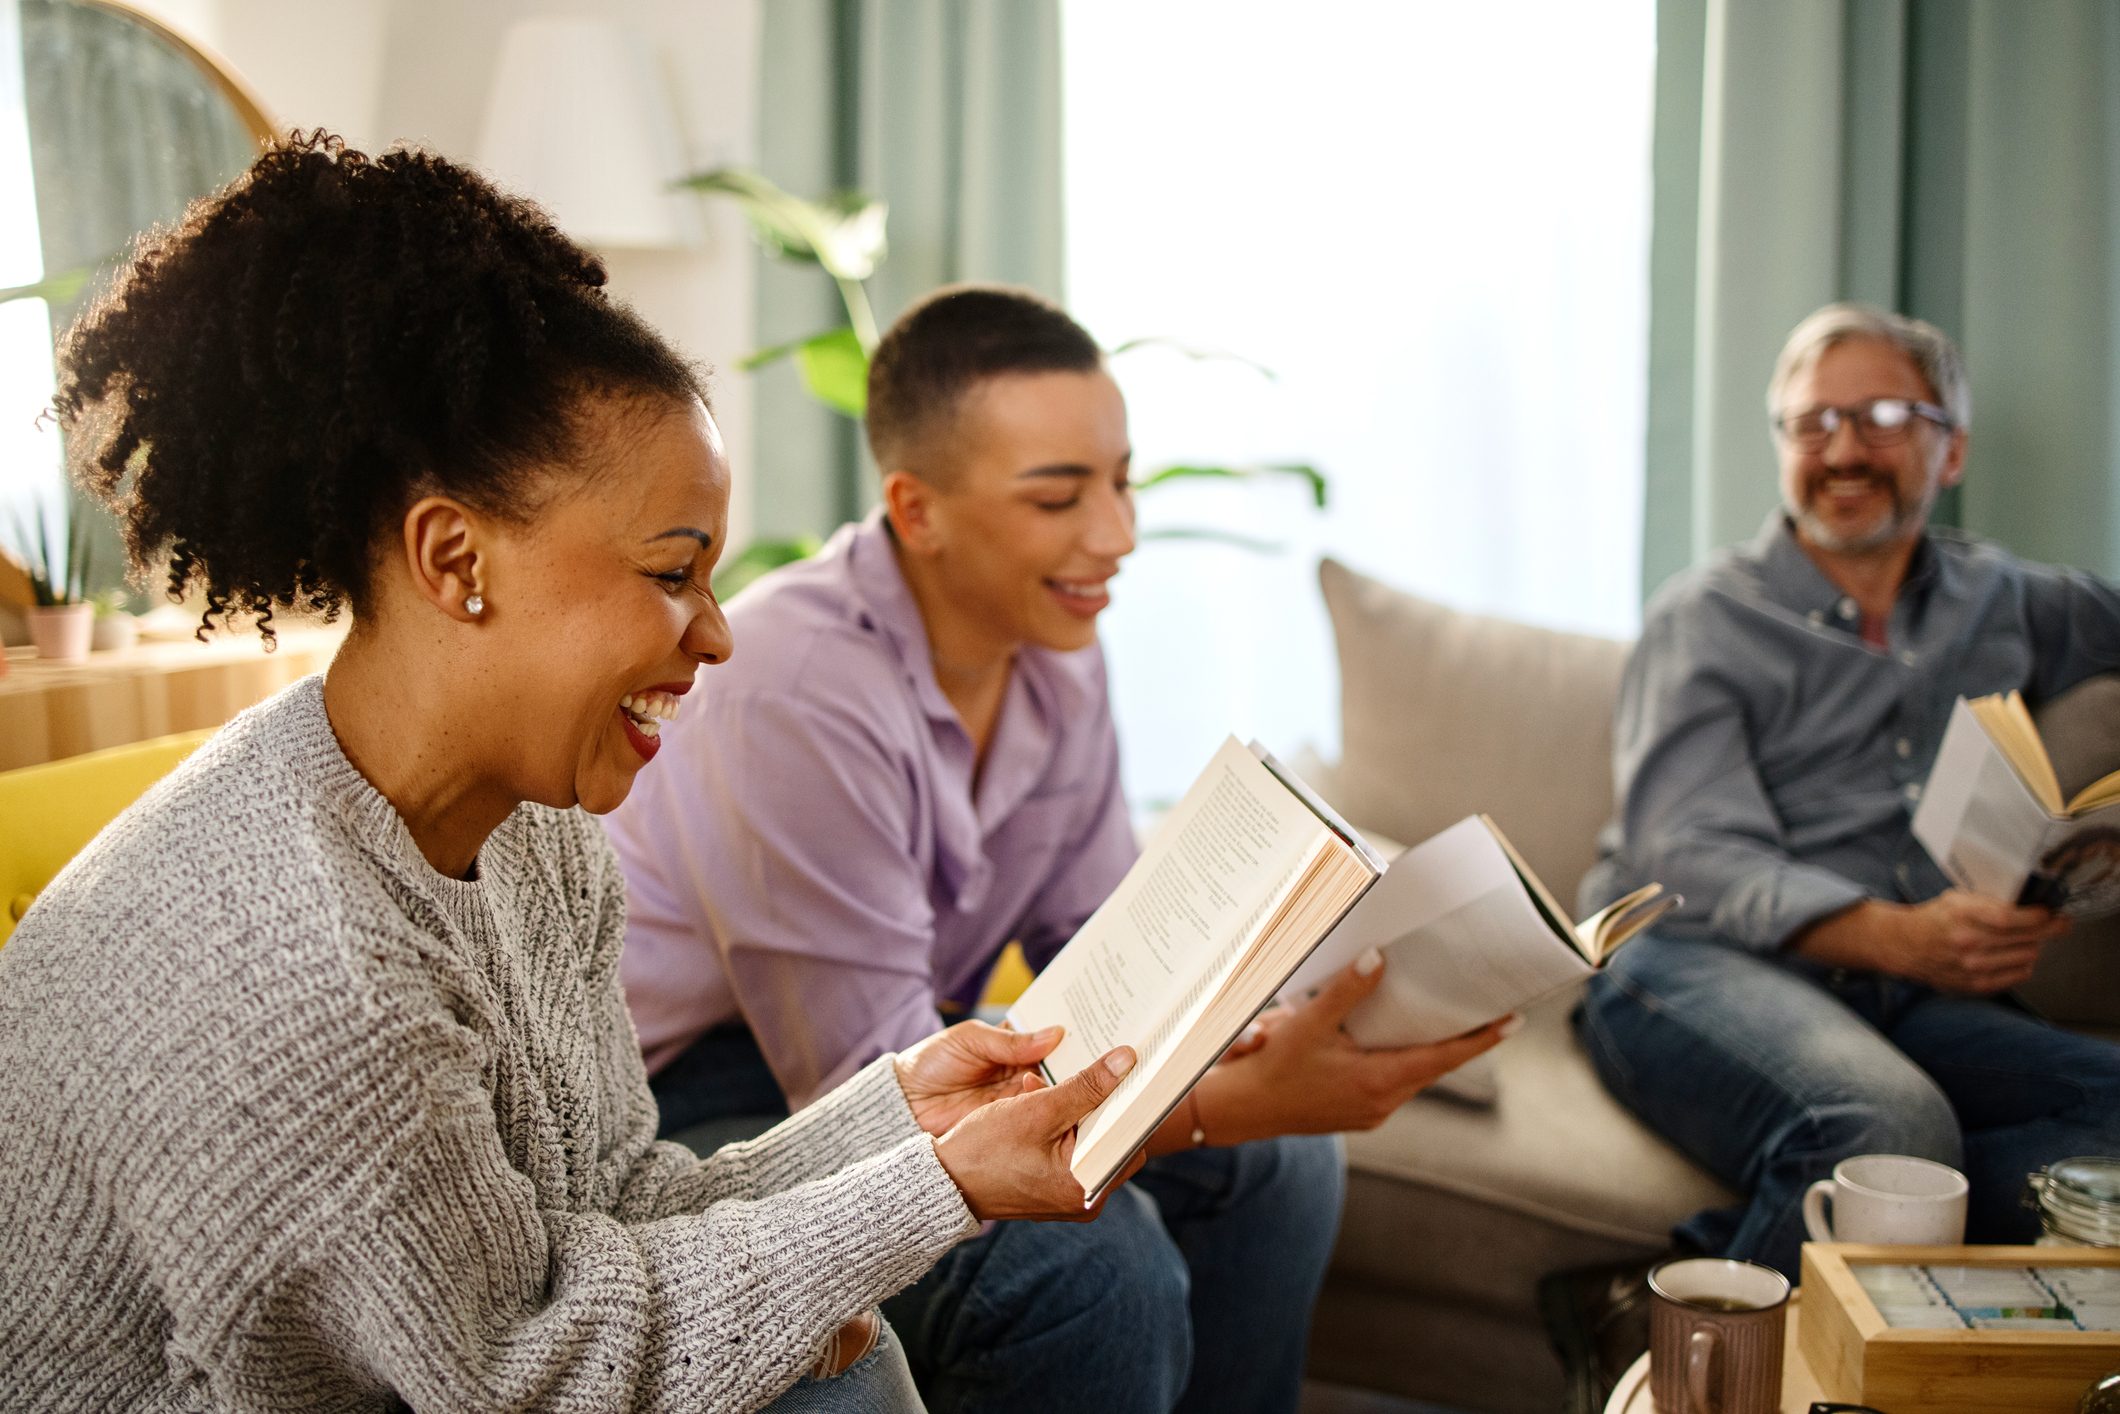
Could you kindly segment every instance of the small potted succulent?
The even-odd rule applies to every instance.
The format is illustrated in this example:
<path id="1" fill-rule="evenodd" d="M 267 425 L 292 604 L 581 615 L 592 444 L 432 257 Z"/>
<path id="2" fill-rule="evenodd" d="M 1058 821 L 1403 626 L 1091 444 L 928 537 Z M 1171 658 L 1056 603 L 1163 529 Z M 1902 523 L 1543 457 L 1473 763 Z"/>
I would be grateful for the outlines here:
<path id="1" fill-rule="evenodd" d="M 65 556 L 55 558 L 46 518 L 36 514 L 27 528 L 18 521 L 16 546 L 28 575 L 35 604 L 27 610 L 29 633 L 39 661 L 66 662 L 85 660 L 90 650 L 94 610 L 87 593 L 90 569 L 86 524 L 79 516 L 68 516 L 65 525 Z"/>
<path id="2" fill-rule="evenodd" d="M 131 648 L 137 640 L 137 621 L 130 609 L 130 597 L 122 587 L 102 589 L 88 596 L 93 612 L 91 647 L 94 652 L 117 651 Z"/>

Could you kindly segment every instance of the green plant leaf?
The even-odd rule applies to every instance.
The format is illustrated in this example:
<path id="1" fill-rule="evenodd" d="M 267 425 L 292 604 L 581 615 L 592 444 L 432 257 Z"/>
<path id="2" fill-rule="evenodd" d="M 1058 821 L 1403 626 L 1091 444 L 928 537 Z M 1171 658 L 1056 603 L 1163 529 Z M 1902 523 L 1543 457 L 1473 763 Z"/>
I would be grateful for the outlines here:
<path id="1" fill-rule="evenodd" d="M 1135 482 L 1135 491 L 1145 491 L 1173 481 L 1196 478 L 1245 480 L 1271 475 L 1296 477 L 1308 483 L 1315 507 L 1322 509 L 1328 504 L 1328 480 L 1314 465 L 1298 463 L 1269 463 L 1244 466 L 1177 464 L 1161 468 Z"/>
<path id="2" fill-rule="evenodd" d="M 714 579 L 714 593 L 726 601 L 761 576 L 784 565 L 805 559 L 821 550 L 821 543 L 814 535 L 787 539 L 769 539 L 752 541 L 718 567 Z"/>
<path id="3" fill-rule="evenodd" d="M 840 329 L 802 341 L 795 350 L 795 358 L 805 386 L 815 398 L 851 418 L 860 419 L 865 415 L 868 356 L 852 329 Z"/>
<path id="4" fill-rule="evenodd" d="M 741 371 L 755 372 L 792 355 L 809 340 L 797 339 L 763 349 L 746 356 L 738 361 L 735 366 Z"/>
<path id="5" fill-rule="evenodd" d="M 1221 544 L 1255 553 L 1268 555 L 1281 553 L 1286 547 L 1283 542 L 1272 541 L 1207 527 L 1168 527 L 1141 532 L 1139 541 L 1185 541 Z"/>
<path id="6" fill-rule="evenodd" d="M 755 171 L 740 167 L 721 167 L 679 179 L 677 187 L 736 199 L 751 223 L 755 234 L 769 252 L 783 259 L 818 264 L 837 279 L 859 281 L 869 278 L 886 255 L 887 204 L 859 193 L 842 193 L 817 202 L 794 196 Z"/>
<path id="7" fill-rule="evenodd" d="M 61 273 L 31 284 L 0 288 L 0 304 L 28 298 L 39 298 L 55 304 L 67 302 L 77 296 L 93 274 L 92 268 L 85 267 Z"/>
<path id="8" fill-rule="evenodd" d="M 1165 336 L 1145 336 L 1124 341 L 1107 351 L 1109 357 L 1116 358 L 1143 348 L 1167 348 L 1195 361 L 1227 361 L 1236 363 L 1252 370 L 1269 381 L 1278 381 L 1278 375 L 1273 369 L 1248 357 L 1232 352 L 1199 348 Z"/>

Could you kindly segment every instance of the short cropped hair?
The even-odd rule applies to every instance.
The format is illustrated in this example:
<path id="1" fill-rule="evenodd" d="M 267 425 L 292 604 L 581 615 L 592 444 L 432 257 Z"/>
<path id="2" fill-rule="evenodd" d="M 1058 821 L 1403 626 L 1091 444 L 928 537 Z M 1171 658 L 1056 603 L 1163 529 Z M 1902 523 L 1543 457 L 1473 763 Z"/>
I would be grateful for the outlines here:
<path id="1" fill-rule="evenodd" d="M 1860 303 L 1845 302 L 1828 305 L 1804 319 L 1790 334 L 1779 356 L 1767 390 L 1768 416 L 1777 418 L 1784 410 L 1780 402 L 1788 384 L 1818 361 L 1828 349 L 1847 340 L 1865 338 L 1888 343 L 1908 356 L 1929 386 L 1932 396 L 1945 409 L 1957 429 L 1970 425 L 1971 397 L 1962 355 L 1948 335 L 1926 321 Z"/>
<path id="2" fill-rule="evenodd" d="M 883 337 L 872 357 L 868 377 L 866 432 L 871 451 L 882 472 L 905 469 L 928 475 L 935 469 L 929 459 L 966 394 L 986 379 L 1009 374 L 1094 371 L 1103 365 L 1103 351 L 1091 336 L 1061 309 L 1029 291 L 999 286 L 961 285 L 940 289 L 909 308 Z"/>

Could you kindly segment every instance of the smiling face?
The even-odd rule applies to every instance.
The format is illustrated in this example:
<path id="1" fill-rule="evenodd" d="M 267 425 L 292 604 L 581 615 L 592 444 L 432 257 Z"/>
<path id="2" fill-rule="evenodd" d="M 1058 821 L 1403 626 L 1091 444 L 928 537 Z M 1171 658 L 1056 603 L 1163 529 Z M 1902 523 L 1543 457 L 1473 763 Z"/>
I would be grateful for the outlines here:
<path id="1" fill-rule="evenodd" d="M 716 426 L 699 401 L 677 408 L 636 399 L 601 399 L 590 410 L 584 446 L 591 461 L 579 486 L 561 490 L 525 526 L 499 534 L 485 562 L 480 653 L 501 720 L 487 724 L 506 746 L 518 796 L 560 808 L 578 804 L 596 814 L 612 810 L 626 797 L 635 775 L 656 754 L 659 723 L 673 716 L 699 664 L 726 661 L 733 647 L 728 626 L 709 589 L 709 574 L 724 545 L 730 473 Z"/>
<path id="2" fill-rule="evenodd" d="M 1868 555 L 1910 546 L 1921 534 L 1939 491 L 1961 479 L 1966 438 L 1962 430 L 1948 431 L 1918 416 L 1905 439 L 1892 446 L 1865 446 L 1851 422 L 1845 422 L 1821 449 L 1807 452 L 1785 436 L 1777 436 L 1782 497 L 1806 546 L 1829 554 Z M 1910 357 L 1887 341 L 1851 337 L 1833 345 L 1787 383 L 1779 413 L 1786 415 L 1826 406 L 1846 408 L 1881 397 L 1935 402 L 1936 396 Z"/>
<path id="3" fill-rule="evenodd" d="M 889 499 L 902 547 L 943 592 L 923 604 L 939 652 L 1006 653 L 1027 644 L 1063 651 L 1086 647 L 1095 641 L 1097 615 L 1110 603 L 1109 585 L 1135 541 L 1125 401 L 1110 376 L 1100 368 L 1082 372 L 1013 373 L 987 378 L 967 391 L 928 456 L 938 464 L 906 471 Z"/>

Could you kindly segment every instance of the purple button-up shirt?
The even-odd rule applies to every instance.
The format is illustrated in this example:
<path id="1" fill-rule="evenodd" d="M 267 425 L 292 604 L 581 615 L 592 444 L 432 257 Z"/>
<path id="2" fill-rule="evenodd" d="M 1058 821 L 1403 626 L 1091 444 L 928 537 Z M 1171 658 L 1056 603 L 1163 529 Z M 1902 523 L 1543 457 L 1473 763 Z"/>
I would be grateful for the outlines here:
<path id="1" fill-rule="evenodd" d="M 1121 791 L 1102 651 L 1021 649 L 976 788 L 974 744 L 935 681 L 925 629 L 880 516 L 841 530 L 816 558 L 768 575 L 729 608 L 737 650 L 729 664 L 707 670 L 625 804 L 605 820 L 628 877 L 630 904 L 622 977 L 651 1072 L 714 1025 L 744 1016 L 793 1106 L 814 1100 L 883 1052 L 901 1049 L 938 1029 L 937 1004 L 973 1002 L 1006 942 L 1020 940 L 1034 968 L 1044 965 L 1116 886 L 1137 853 Z"/>

